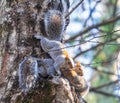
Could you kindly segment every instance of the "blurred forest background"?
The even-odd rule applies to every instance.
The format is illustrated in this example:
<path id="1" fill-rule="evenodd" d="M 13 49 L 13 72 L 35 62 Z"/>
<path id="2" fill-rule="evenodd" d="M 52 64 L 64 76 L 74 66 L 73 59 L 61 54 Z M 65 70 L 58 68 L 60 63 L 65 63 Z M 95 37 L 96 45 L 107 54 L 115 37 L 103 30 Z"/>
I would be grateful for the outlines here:
<path id="1" fill-rule="evenodd" d="M 67 29 L 67 33 L 65 37 L 66 43 L 69 46 L 73 46 L 69 48 L 68 49 L 73 56 L 76 61 L 80 61 L 85 67 L 85 79 L 86 77 L 91 87 L 89 93 L 86 97 L 87 101 L 89 101 L 89 103 L 120 103 L 120 90 L 120 86 L 118 82 L 117 62 L 117 58 L 120 46 L 120 0 L 83 0 L 82 4 L 70 15 L 70 23 Z M 75 0 L 71 0 L 71 9 L 78 3 L 81 1 Z"/>
<path id="2" fill-rule="evenodd" d="M 66 43 L 67 49 L 76 61 L 80 61 L 81 63 L 84 67 L 85 77 L 88 81 L 90 86 L 90 91 L 86 97 L 85 96 L 87 102 L 90 103 L 120 103 L 120 87 L 118 75 L 117 64 L 117 59 L 120 49 L 120 0 L 82 0 L 82 2 L 70 15 L 70 23 L 68 27 L 67 26 L 66 34 L 64 37 L 64 42 Z M 70 11 L 81 1 L 79 0 L 70 0 Z M 4 18 L 0 16 L 0 24 Z M 5 5 L 1 2 L 0 6 Z M 1 1 L 5 1 L 4 0 L 0 0 Z M 1 16 L 2 12 L 0 12 Z M 0 33 L 2 32 L 1 30 Z M 0 63 L 1 65 L 1 60 Z"/>

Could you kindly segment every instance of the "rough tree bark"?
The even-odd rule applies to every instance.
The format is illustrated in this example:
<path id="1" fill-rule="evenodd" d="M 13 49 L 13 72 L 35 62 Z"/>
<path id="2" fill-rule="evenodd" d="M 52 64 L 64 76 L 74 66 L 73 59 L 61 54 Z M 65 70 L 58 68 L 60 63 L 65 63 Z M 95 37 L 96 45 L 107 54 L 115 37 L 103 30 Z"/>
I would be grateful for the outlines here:
<path id="1" fill-rule="evenodd" d="M 43 18 L 44 14 L 48 7 L 46 5 L 46 0 L 6 0 L 8 1 L 2 0 L 1 3 L 2 5 L 0 14 L 2 15 L 2 19 L 0 23 L 0 71 L 1 69 L 0 76 L 0 103 L 80 103 L 78 98 L 75 92 L 71 87 L 68 81 L 68 80 L 65 79 L 61 77 L 62 78 L 54 78 L 54 80 L 42 80 L 38 82 L 38 86 L 29 92 L 30 93 L 24 94 L 22 93 L 19 87 L 18 76 L 18 68 L 19 64 L 23 59 L 25 56 L 29 56 L 31 55 L 35 57 L 41 58 L 45 58 L 49 56 L 46 54 L 40 54 L 43 52 L 40 46 L 40 44 L 37 40 L 33 38 L 33 35 L 39 32 L 40 33 L 45 34 L 45 32 L 43 22 Z"/>

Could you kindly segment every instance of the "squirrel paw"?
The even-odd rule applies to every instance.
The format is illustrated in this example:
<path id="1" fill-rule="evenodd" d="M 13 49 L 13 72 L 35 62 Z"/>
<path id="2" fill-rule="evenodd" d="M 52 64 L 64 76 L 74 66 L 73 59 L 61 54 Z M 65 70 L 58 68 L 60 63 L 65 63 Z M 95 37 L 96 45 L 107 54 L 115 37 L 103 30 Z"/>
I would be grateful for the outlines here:
<path id="1" fill-rule="evenodd" d="M 40 34 L 36 34 L 33 36 L 37 39 L 42 39 L 42 36 Z"/>

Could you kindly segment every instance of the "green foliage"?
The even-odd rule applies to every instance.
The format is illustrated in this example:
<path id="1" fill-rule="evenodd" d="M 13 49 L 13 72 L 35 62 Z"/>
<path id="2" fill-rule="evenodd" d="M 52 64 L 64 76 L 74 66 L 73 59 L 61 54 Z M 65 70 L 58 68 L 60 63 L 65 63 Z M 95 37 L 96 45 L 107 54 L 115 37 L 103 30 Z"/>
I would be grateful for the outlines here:
<path id="1" fill-rule="evenodd" d="M 118 100 L 115 98 L 102 95 L 99 94 L 89 93 L 87 97 L 87 100 L 89 100 L 89 103 L 118 103 Z M 106 90 L 107 90 L 107 89 L 106 88 Z"/>

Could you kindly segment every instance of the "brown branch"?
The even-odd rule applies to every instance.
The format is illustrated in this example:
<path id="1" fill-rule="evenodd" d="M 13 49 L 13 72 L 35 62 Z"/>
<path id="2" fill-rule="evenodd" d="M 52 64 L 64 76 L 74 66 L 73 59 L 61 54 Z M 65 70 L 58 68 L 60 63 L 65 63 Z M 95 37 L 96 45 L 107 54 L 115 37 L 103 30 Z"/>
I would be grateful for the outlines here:
<path id="1" fill-rule="evenodd" d="M 115 0 L 115 4 L 114 2 L 113 6 L 114 4 L 113 11 L 112 17 L 115 17 L 116 16 L 117 6 L 118 0 Z M 114 29 L 115 23 L 113 23 L 112 28 L 113 29 Z"/>
<path id="2" fill-rule="evenodd" d="M 75 59 L 79 56 L 91 50 L 95 49 L 100 46 L 104 45 L 106 43 L 102 43 L 100 44 L 99 44 L 86 50 L 81 52 L 77 54 L 74 58 Z"/>
<path id="3" fill-rule="evenodd" d="M 103 73 L 109 75 L 117 75 L 115 73 L 103 70 L 98 70 L 97 68 L 93 67 L 91 68 L 98 72 Z M 104 62 L 103 61 L 103 63 L 104 63 Z"/>
<path id="4" fill-rule="evenodd" d="M 96 2 L 93 8 L 91 10 L 91 7 L 89 7 L 90 11 L 88 18 L 86 19 L 84 23 L 84 28 L 86 26 L 87 22 L 90 18 L 93 19 L 92 15 L 96 8 L 99 2 L 100 4 L 101 0 L 100 0 L 96 1 Z M 91 1 L 90 0 L 90 2 L 91 2 Z M 90 4 L 89 3 L 89 5 L 90 5 Z"/>
<path id="5" fill-rule="evenodd" d="M 74 58 L 74 59 L 83 54 L 84 53 L 85 53 L 91 50 L 95 49 L 100 46 L 102 46 L 109 42 L 115 41 L 116 39 L 120 37 L 120 36 L 117 37 L 108 41 L 99 43 L 99 44 L 88 49 L 77 54 Z"/>
<path id="6" fill-rule="evenodd" d="M 99 86 L 97 87 L 92 87 L 90 90 L 90 92 L 93 92 L 104 95 L 108 97 L 108 96 L 111 97 L 115 97 L 120 98 L 118 95 L 116 95 L 105 92 L 97 90 L 98 89 L 111 85 L 116 84 L 114 83 L 118 83 L 118 80 L 117 80 L 110 82 Z"/>
<path id="7" fill-rule="evenodd" d="M 69 41 L 73 40 L 78 37 L 81 36 L 86 33 L 95 28 L 99 28 L 98 27 L 106 25 L 117 21 L 120 19 L 120 16 L 117 16 L 117 17 L 109 19 L 110 20 L 107 20 L 95 25 L 93 25 L 87 28 L 80 32 L 76 35 L 72 37 L 65 41 L 66 42 L 71 42 Z"/>
<path id="8" fill-rule="evenodd" d="M 102 36 L 97 36 L 88 40 L 81 43 L 75 44 L 76 45 L 66 46 L 62 48 L 61 49 L 70 48 L 77 46 L 79 46 L 88 42 L 91 42 L 100 43 L 100 45 L 96 45 L 95 47 L 88 49 L 87 50 L 80 53 L 80 55 L 88 51 L 98 47 L 104 44 L 110 45 L 120 45 L 119 43 L 115 44 L 116 43 L 112 44 L 114 43 L 107 43 L 108 42 L 115 41 L 113 40 L 109 41 L 105 42 L 105 44 L 104 42 L 100 42 L 90 41 L 96 38 L 103 37 L 107 35 L 100 35 Z M 58 51 L 59 49 L 54 49 L 56 50 L 50 50 L 47 52 L 43 52 L 39 55 L 42 55 L 52 51 Z M 74 59 L 78 57 L 76 56 L 79 55 L 78 53 L 74 58 Z M 119 37 L 118 35 L 116 39 Z M 77 41 L 77 40 L 76 39 L 76 41 Z"/>
<path id="9" fill-rule="evenodd" d="M 88 65 L 90 65 L 102 63 L 109 63 L 114 61 L 115 60 L 117 59 L 115 58 L 113 59 L 108 61 L 100 62 L 93 63 L 87 64 L 82 64 L 86 67 L 87 66 L 91 67 L 92 69 L 98 72 L 103 73 L 109 75 L 116 75 L 117 76 L 115 73 L 103 70 L 100 70 L 95 67 L 92 67 Z"/>
<path id="10" fill-rule="evenodd" d="M 95 90 L 90 90 L 90 92 L 92 92 L 96 93 L 101 94 L 108 97 L 113 97 L 120 98 L 118 95 L 116 95 L 109 93 L 101 91 Z"/>
<path id="11" fill-rule="evenodd" d="M 85 0 L 82 0 L 73 8 L 72 9 L 69 13 L 66 14 L 65 18 L 67 18 L 78 6 Z"/>
<path id="12" fill-rule="evenodd" d="M 117 81 L 119 80 L 117 80 L 110 82 L 99 86 L 97 87 L 91 87 L 90 90 L 95 90 L 108 86 L 112 85 L 119 82 Z"/>
<path id="13" fill-rule="evenodd" d="M 116 16 L 117 6 L 118 0 L 115 0 L 115 3 L 113 4 L 114 6 L 113 11 L 113 15 L 111 16 L 115 17 Z"/>
<path id="14" fill-rule="evenodd" d="M 91 41 L 97 38 L 99 38 L 104 37 L 108 35 L 108 32 L 107 34 L 98 36 L 94 36 L 96 37 L 90 39 L 86 41 L 84 41 L 80 43 L 74 45 L 68 46 L 66 46 L 60 49 L 70 48 L 77 46 L 79 46 L 88 42 L 93 42 L 95 41 Z M 51 50 L 47 52 L 42 52 L 41 55 L 45 54 L 52 51 L 58 51 L 59 49 L 54 49 L 56 50 Z M 112 32 L 109 32 L 110 35 L 111 33 L 111 35 L 116 32 L 120 31 L 120 30 L 116 30 Z M 108 45 L 120 45 L 119 43 L 115 44 L 111 43 L 113 44 L 109 43 L 105 43 Z M 95 42 L 97 43 L 104 43 L 102 42 Z M 118 35 L 117 38 L 119 37 Z M 79 40 L 74 40 L 77 41 Z"/>

